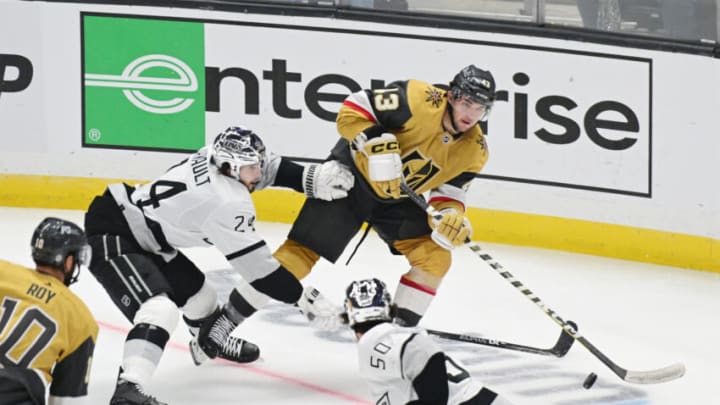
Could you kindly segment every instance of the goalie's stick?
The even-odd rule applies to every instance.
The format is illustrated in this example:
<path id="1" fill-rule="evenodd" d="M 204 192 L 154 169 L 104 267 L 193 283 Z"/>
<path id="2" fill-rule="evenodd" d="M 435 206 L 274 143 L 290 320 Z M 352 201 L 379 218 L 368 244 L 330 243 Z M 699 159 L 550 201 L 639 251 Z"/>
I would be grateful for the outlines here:
<path id="1" fill-rule="evenodd" d="M 482 252 L 482 248 L 468 239 L 466 242 L 472 251 L 519 291 L 530 300 L 559 325 L 574 339 L 580 343 L 597 358 L 623 380 L 630 383 L 647 384 L 660 383 L 677 379 L 683 376 L 685 372 L 685 366 L 681 363 L 676 363 L 659 369 L 640 371 L 629 370 L 618 365 L 592 344 L 567 322 L 560 317 L 557 313 L 548 307 L 533 293 L 488 254 Z M 403 192 L 416 204 L 435 219 L 441 219 L 442 215 L 403 182 L 400 187 Z"/>
<path id="2" fill-rule="evenodd" d="M 556 343 L 553 347 L 547 349 L 510 343 L 467 334 L 459 334 L 430 329 L 426 329 L 428 334 L 433 335 L 450 340 L 483 345 L 492 347 L 548 356 L 563 357 L 569 350 L 574 342 L 573 337 L 568 334 L 565 330 L 561 330 L 561 334 Z M 577 326 L 571 321 L 566 322 L 577 329 Z"/>

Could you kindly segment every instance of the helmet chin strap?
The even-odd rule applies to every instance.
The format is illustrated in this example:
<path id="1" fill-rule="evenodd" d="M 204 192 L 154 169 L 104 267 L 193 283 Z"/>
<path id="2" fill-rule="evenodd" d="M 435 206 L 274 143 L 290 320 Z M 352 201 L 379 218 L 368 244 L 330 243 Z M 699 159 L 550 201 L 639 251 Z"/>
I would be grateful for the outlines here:
<path id="1" fill-rule="evenodd" d="M 77 259 L 77 257 L 73 256 L 73 266 L 72 271 L 68 273 L 64 273 L 64 285 L 69 286 L 77 281 L 80 273 L 81 267 L 80 263 Z"/>
<path id="2" fill-rule="evenodd" d="M 447 110 L 449 115 L 450 121 L 451 127 L 452 125 L 451 132 L 448 128 L 444 128 L 452 134 L 456 134 L 458 132 L 456 128 L 457 128 L 457 126 L 454 117 L 454 110 L 452 105 L 449 99 L 447 105 Z"/>

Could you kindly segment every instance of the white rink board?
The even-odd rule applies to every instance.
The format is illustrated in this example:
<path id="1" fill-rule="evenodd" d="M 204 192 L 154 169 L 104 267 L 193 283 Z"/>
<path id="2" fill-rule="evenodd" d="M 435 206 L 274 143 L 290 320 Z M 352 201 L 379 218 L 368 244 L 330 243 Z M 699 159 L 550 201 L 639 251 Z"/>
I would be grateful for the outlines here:
<path id="1" fill-rule="evenodd" d="M 492 59 L 475 62 L 494 73 L 499 91 L 507 94 L 495 106 L 490 124 L 490 145 L 493 156 L 513 155 L 513 159 L 491 159 L 482 174 L 526 181 L 557 184 L 562 186 L 606 189 L 613 192 L 650 195 L 650 152 L 651 134 L 650 109 L 651 59 L 625 58 L 610 54 L 572 53 L 556 48 L 529 49 L 517 43 L 491 43 L 472 40 L 462 43 L 456 38 L 426 36 L 415 39 L 396 37 L 382 38 L 383 46 L 357 52 L 378 40 L 376 32 L 357 30 L 335 32 L 297 27 L 280 28 L 222 24 L 205 24 L 206 48 L 206 65 L 224 69 L 239 67 L 254 72 L 256 77 L 262 77 L 270 70 L 273 60 L 285 62 L 289 73 L 297 75 L 296 81 L 285 83 L 287 91 L 288 106 L 302 110 L 299 119 L 278 119 L 277 132 L 303 138 L 301 142 L 276 142 L 281 154 L 323 159 L 329 148 L 319 149 L 317 145 L 332 145 L 332 123 L 324 122 L 306 108 L 303 101 L 309 83 L 322 76 L 342 75 L 363 88 L 369 88 L 372 80 L 389 82 L 403 78 L 421 78 L 432 83 L 447 84 L 460 67 L 447 63 L 427 63 L 428 53 L 436 60 L 465 60 L 467 54 L 492 55 Z M 639 126 L 637 131 L 598 131 L 599 143 L 607 142 L 613 148 L 622 138 L 633 144 L 620 150 L 611 150 L 594 142 L 580 133 L 589 108 L 603 109 L 600 102 L 609 102 L 623 106 Z M 242 111 L 245 103 L 241 85 L 237 82 L 226 85 L 239 91 L 229 92 L 224 84 L 220 115 L 207 123 L 209 129 L 221 126 L 222 110 Z M 337 42 L 354 51 L 339 56 L 336 52 L 316 53 L 309 59 L 307 49 L 285 50 L 289 37 L 301 44 L 310 44 L 321 49 L 332 49 Z M 522 136 L 514 126 L 514 94 L 521 91 L 527 99 L 527 120 Z M 598 119 L 626 123 L 628 118 L 612 110 L 590 114 Z M 260 87 L 260 100 L 274 100 L 272 82 L 265 80 Z M 336 82 L 320 88 L 321 92 L 347 94 L 351 90 Z M 536 108 L 543 108 L 543 114 L 552 116 L 556 123 L 549 123 L 535 114 Z M 515 85 L 513 78 L 521 74 L 529 80 L 528 85 Z M 547 131 L 544 137 L 563 144 L 545 142 L 533 135 L 537 131 Z M 234 52 L 227 52 L 227 38 L 238 38 Z M 298 120 L 312 129 L 297 135 Z M 273 114 L 268 101 L 258 120 L 266 113 Z M 552 66 L 574 66 L 573 70 L 552 69 Z M 560 135 L 568 131 L 567 127 L 579 131 L 574 135 Z M 262 38 L 262 43 L 242 40 L 244 38 Z M 527 60 L 528 64 L 519 66 L 517 60 Z M 382 70 L 377 67 L 377 60 L 383 60 Z"/>

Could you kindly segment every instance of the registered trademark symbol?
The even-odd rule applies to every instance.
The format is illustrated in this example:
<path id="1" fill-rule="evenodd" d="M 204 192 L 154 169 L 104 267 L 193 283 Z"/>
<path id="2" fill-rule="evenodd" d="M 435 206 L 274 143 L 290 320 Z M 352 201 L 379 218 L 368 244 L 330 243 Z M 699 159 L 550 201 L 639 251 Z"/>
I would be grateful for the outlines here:
<path id="1" fill-rule="evenodd" d="M 101 137 L 101 132 L 100 130 L 96 128 L 93 128 L 89 130 L 88 135 L 89 139 L 95 142 L 99 141 Z"/>

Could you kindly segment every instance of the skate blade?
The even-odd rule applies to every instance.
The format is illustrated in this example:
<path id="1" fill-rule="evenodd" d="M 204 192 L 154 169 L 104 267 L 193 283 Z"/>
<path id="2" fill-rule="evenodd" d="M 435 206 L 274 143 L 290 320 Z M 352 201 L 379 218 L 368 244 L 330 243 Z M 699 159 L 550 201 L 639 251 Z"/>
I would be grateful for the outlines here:
<path id="1" fill-rule="evenodd" d="M 206 362 L 209 358 L 205 353 L 200 347 L 197 339 L 193 338 L 189 343 L 189 348 L 191 356 L 195 365 L 198 366 Z"/>

